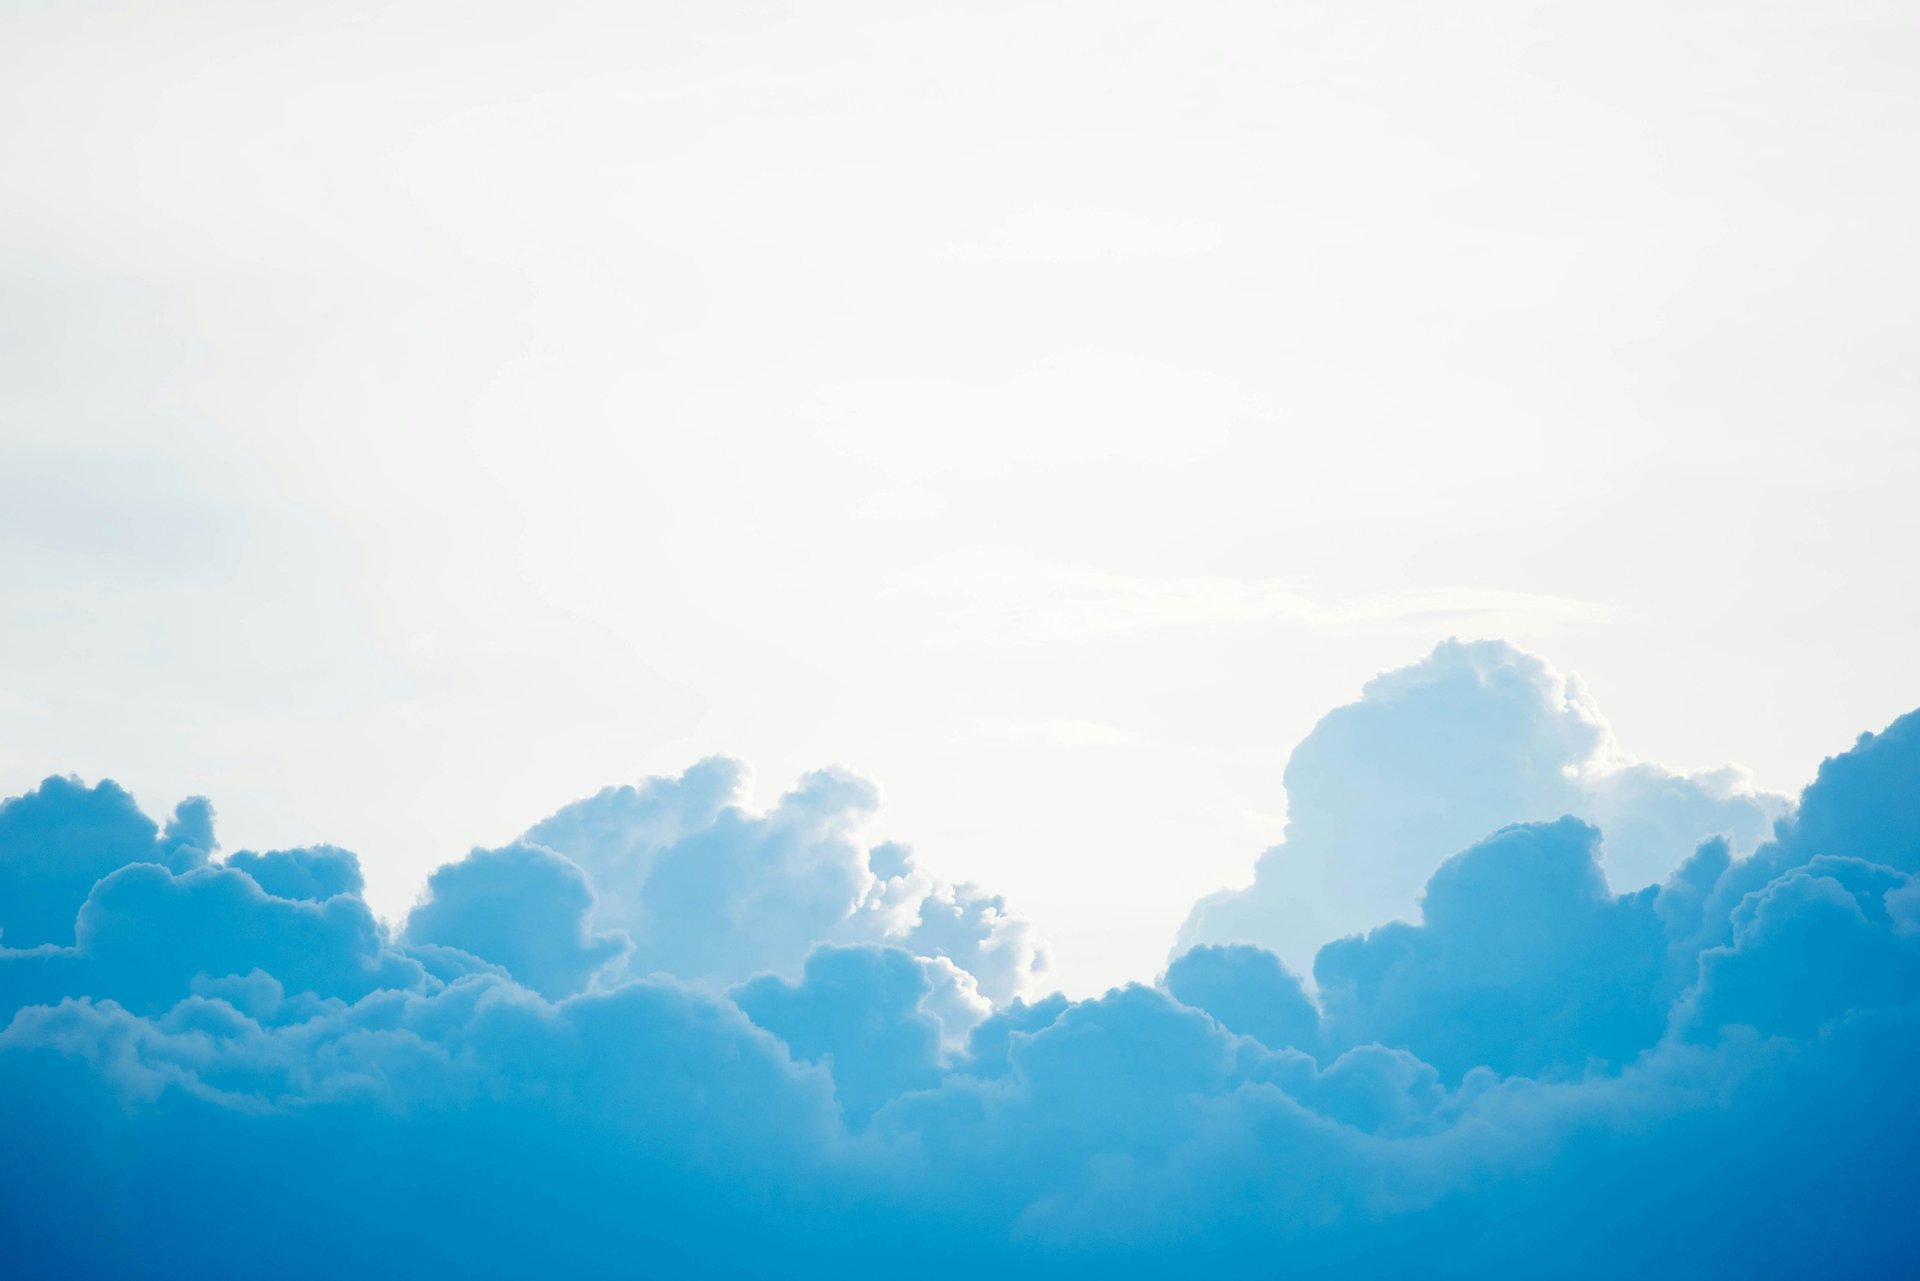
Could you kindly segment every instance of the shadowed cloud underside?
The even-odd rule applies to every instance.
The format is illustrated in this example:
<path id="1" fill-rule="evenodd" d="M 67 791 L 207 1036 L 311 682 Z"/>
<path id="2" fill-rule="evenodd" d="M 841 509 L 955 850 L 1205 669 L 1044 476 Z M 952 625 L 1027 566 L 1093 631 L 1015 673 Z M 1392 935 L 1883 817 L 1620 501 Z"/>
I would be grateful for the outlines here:
<path id="1" fill-rule="evenodd" d="M 812 773 L 764 813 L 745 808 L 739 767 L 722 759 L 594 796 L 435 873 L 405 921 L 384 923 L 366 906 L 356 857 L 333 846 L 219 856 L 210 805 L 192 799 L 159 825 L 115 785 L 56 778 L 0 807 L 0 1255 L 18 1276 L 734 1276 L 1221 1275 L 1891 1276 L 1915 1257 L 1912 1077 L 1920 1029 L 1920 712 L 1830 758 L 1796 804 L 1745 789 L 1733 773 L 1683 775 L 1625 758 L 1578 685 L 1511 646 L 1449 643 L 1324 718 L 1287 767 L 1290 829 L 1247 887 L 1201 903 L 1163 976 L 1082 1001 L 1047 994 L 1046 952 L 1000 898 L 937 878 L 906 847 L 863 838 L 878 791 L 844 770 Z"/>

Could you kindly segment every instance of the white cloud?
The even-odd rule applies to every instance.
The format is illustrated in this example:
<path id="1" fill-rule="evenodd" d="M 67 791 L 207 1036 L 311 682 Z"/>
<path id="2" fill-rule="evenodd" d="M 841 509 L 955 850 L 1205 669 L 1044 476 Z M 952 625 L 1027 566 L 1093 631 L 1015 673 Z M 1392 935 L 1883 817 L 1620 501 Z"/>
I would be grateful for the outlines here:
<path id="1" fill-rule="evenodd" d="M 1382 674 L 1365 687 L 1359 700 L 1328 713 L 1293 751 L 1284 774 L 1289 803 L 1286 839 L 1261 855 L 1251 886 L 1212 894 L 1196 905 L 1182 930 L 1181 945 L 1246 942 L 1272 949 L 1301 974 L 1310 974 L 1321 945 L 1392 922 L 1418 919 L 1422 888 L 1442 861 L 1503 825 L 1573 816 L 1596 820 L 1606 832 L 1605 869 L 1616 892 L 1660 882 L 1706 839 L 1725 836 L 1742 855 L 1755 847 L 1789 806 L 1787 798 L 1753 789 L 1739 771 L 1728 767 L 1692 775 L 1637 761 L 1620 750 L 1609 725 L 1578 680 L 1508 643 L 1447 641 L 1420 662 Z"/>

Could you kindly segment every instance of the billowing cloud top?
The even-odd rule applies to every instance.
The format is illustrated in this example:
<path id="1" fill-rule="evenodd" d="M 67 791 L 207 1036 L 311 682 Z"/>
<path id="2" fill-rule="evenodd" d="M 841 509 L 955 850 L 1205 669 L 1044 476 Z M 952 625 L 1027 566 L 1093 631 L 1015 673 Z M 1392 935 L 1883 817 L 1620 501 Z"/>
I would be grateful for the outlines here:
<path id="1" fill-rule="evenodd" d="M 1752 851 L 1787 807 L 1787 799 L 1752 790 L 1735 769 L 1688 775 L 1628 759 L 1616 747 L 1609 727 L 1576 680 L 1564 678 L 1542 660 L 1499 641 L 1449 642 L 1418 664 L 1382 675 L 1367 686 L 1360 701 L 1329 713 L 1293 752 L 1284 775 L 1289 803 L 1286 841 L 1261 857 L 1252 887 L 1219 893 L 1197 905 L 1182 932 L 1182 944 L 1244 942 L 1269 947 L 1298 969 L 1309 972 L 1320 945 L 1391 919 L 1414 920 L 1425 879 L 1442 859 L 1503 824 L 1573 815 L 1595 822 L 1606 834 L 1604 866 L 1611 885 L 1626 890 L 1660 882 L 1710 833 L 1727 836 L 1738 854 Z"/>
<path id="2" fill-rule="evenodd" d="M 158 826 L 118 787 L 56 778 L 0 807 L 0 1253 L 7 1276 L 744 1276 L 1212 1275 L 1897 1276 L 1913 1270 L 1920 1112 L 1909 1103 L 1920 1021 L 1920 712 L 1830 758 L 1796 807 L 1740 790 L 1732 776 L 1689 777 L 1623 762 L 1579 690 L 1508 646 L 1448 645 L 1323 720 L 1288 767 L 1291 828 L 1249 890 L 1201 905 L 1186 948 L 1158 981 L 1078 1002 L 1042 996 L 1043 956 L 1001 901 L 936 880 L 900 845 L 860 846 L 873 788 L 842 772 L 811 774 L 766 814 L 742 807 L 738 766 L 719 760 L 574 804 L 514 841 L 441 868 L 398 927 L 372 916 L 353 855 L 330 847 L 217 857 L 210 807 L 192 800 Z"/>

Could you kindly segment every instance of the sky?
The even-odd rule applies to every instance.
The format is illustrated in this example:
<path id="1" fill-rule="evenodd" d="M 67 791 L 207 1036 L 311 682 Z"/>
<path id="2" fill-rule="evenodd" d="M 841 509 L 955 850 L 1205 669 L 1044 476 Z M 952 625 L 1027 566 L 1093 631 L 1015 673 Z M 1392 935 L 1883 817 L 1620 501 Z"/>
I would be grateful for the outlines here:
<path id="1" fill-rule="evenodd" d="M 1920 606 L 1912 589 L 1920 466 L 1920 10 L 1894 2 L 809 4 L 0 0 L 0 1267 L 7 1278 L 863 1278 L 1899 1278 L 1914 1270 L 1920 1129 Z"/>
<path id="2" fill-rule="evenodd" d="M 901 840 L 932 875 L 1006 898 L 1050 950 L 1052 983 L 1079 997 L 1160 973 L 1197 899 L 1254 885 L 1256 862 L 1287 837 L 1289 757 L 1325 714 L 1451 637 L 1508 639 L 1582 679 L 1622 755 L 1692 773 L 1738 764 L 1768 793 L 1797 794 L 1823 758 L 1917 704 L 1914 481 L 1920 474 L 1920 177 L 1904 158 L 1920 125 L 1920 23 L 1904 4 L 1810 4 L 1004 4 L 0 4 L 0 529 L 0 794 L 60 772 L 119 781 L 154 815 L 195 794 L 213 798 L 226 851 L 333 843 L 358 853 L 373 910 L 398 923 L 441 863 L 510 841 L 571 801 L 724 754 L 749 766 L 751 806 L 770 813 L 808 771 L 841 766 L 878 785 L 861 838 Z M 1433 867 L 1424 849 L 1402 869 L 1401 917 Z M 1388 904 L 1354 900 L 1338 920 L 1363 925 Z"/>

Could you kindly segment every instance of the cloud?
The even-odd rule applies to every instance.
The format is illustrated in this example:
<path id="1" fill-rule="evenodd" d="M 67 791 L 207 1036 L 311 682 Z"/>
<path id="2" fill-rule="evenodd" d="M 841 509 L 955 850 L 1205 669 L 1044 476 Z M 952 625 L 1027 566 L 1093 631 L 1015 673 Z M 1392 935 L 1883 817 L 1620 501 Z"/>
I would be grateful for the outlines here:
<path id="1" fill-rule="evenodd" d="M 1635 888 L 1661 880 L 1705 838 L 1725 834 L 1741 854 L 1754 849 L 1787 806 L 1785 798 L 1749 790 L 1731 768 L 1691 776 L 1622 757 L 1608 725 L 1578 682 L 1564 677 L 1542 660 L 1501 641 L 1447 641 L 1419 663 L 1383 675 L 1367 685 L 1359 701 L 1330 712 L 1295 749 L 1284 772 L 1289 814 L 1285 841 L 1261 856 L 1250 888 L 1216 894 L 1198 904 L 1182 929 L 1181 944 L 1243 942 L 1268 947 L 1306 974 L 1320 945 L 1388 921 L 1414 919 L 1418 892 L 1444 859 L 1501 826 L 1571 814 L 1600 823 L 1606 834 L 1602 857 L 1607 880 L 1618 888 Z"/>
<path id="2" fill-rule="evenodd" d="M 820 947 L 808 957 L 802 981 L 794 984 L 767 974 L 732 989 L 732 999 L 755 1023 L 779 1036 L 799 1060 L 828 1064 L 843 1111 L 849 1121 L 862 1124 L 881 1105 L 904 1092 L 934 1086 L 941 1078 L 946 1046 L 964 1037 L 986 1014 L 985 1003 L 965 990 L 950 963 L 924 961 L 897 947 Z M 962 1019 L 950 1030 L 946 1023 L 958 1013 Z"/>
<path id="3" fill-rule="evenodd" d="M 142 861 L 115 869 L 96 884 L 76 917 L 74 946 L 41 948 L 9 954 L 0 970 L 0 989 L 21 1004 L 81 995 L 110 1000 L 139 1014 L 158 1013 L 190 995 L 199 981 L 264 971 L 289 991 L 313 998 L 356 1001 L 382 991 L 420 991 L 428 978 L 421 964 L 390 947 L 384 929 L 359 896 L 341 895 L 319 902 L 277 898 L 266 893 L 245 873 L 224 867 L 202 866 L 180 873 Z"/>
<path id="4" fill-rule="evenodd" d="M 182 870 L 203 861 L 212 848 L 211 807 L 198 798 L 183 803 L 164 832 L 139 811 L 131 796 L 109 780 L 90 788 L 71 778 L 49 777 L 35 791 L 0 804 L 0 846 L 7 854 L 0 862 L 0 944 L 15 949 L 72 942 L 77 912 L 99 879 L 127 864 L 143 861 Z"/>
<path id="5" fill-rule="evenodd" d="M 810 773 L 765 813 L 750 812 L 744 805 L 745 772 L 737 762 L 712 758 L 675 779 L 652 779 L 636 787 L 612 788 L 561 810 L 527 831 L 525 842 L 555 851 L 580 867 L 596 898 L 589 915 L 596 928 L 622 931 L 633 941 L 628 970 L 641 974 L 660 972 L 719 989 L 767 971 L 795 979 L 816 944 L 896 943 L 922 956 L 946 958 L 970 974 L 991 1000 L 1005 1001 L 1032 987 L 1046 971 L 1046 957 L 1030 928 L 997 897 L 920 872 L 906 847 L 891 843 L 867 847 L 861 837 L 880 806 L 879 790 L 864 779 L 836 769 Z"/>
<path id="6" fill-rule="evenodd" d="M 745 809 L 740 768 L 718 760 L 570 805 L 517 842 L 442 867 L 397 935 L 367 911 L 352 855 L 327 847 L 212 859 L 211 809 L 194 802 L 161 831 L 117 787 L 53 780 L 0 810 L 0 1145 L 0 1234 L 10 1275 L 256 1275 L 510 1277 L 640 1271 L 678 1276 L 1274 1276 L 1888 1276 L 1910 1271 L 1920 1114 L 1906 1104 L 1920 1040 L 1920 712 L 1832 759 L 1769 838 L 1707 838 L 1658 885 L 1616 885 L 1586 766 L 1615 778 L 1605 723 L 1543 664 L 1500 646 L 1444 650 L 1325 720 L 1288 768 L 1298 840 L 1399 875 L 1438 840 L 1501 813 L 1424 869 L 1403 921 L 1376 921 L 1317 950 L 1313 993 L 1283 956 L 1245 944 L 1196 946 L 1163 977 L 1087 1000 L 985 994 L 1009 914 L 997 899 L 937 881 L 906 847 L 859 839 L 878 794 L 844 772 L 811 774 L 764 814 Z M 1632 813 L 1720 816 L 1736 791 L 1664 774 L 1634 781 Z M 1648 823 L 1667 843 L 1694 824 Z"/>
<path id="7" fill-rule="evenodd" d="M 498 964 L 522 983 L 552 1000 L 585 991 L 596 975 L 627 955 L 632 945 L 624 931 L 593 932 L 589 924 L 596 900 L 581 869 L 565 858 L 538 846 L 518 844 L 495 850 L 477 850 L 461 862 L 442 867 L 429 879 L 427 897 L 410 912 L 404 930 L 409 941 L 456 949 Z"/>
<path id="8" fill-rule="evenodd" d="M 1325 946 L 1314 962 L 1331 1042 L 1342 1047 L 1379 1043 L 1406 1047 L 1454 1080 L 1483 1065 L 1505 1074 L 1548 1077 L 1575 1075 L 1595 1064 L 1624 1064 L 1659 1040 L 1665 1025 L 1662 991 L 1668 947 L 1650 888 L 1615 898 L 1598 864 L 1600 832 L 1574 818 L 1507 828 L 1448 860 L 1431 877 L 1421 898 L 1421 924 L 1390 924 Z"/>
<path id="9" fill-rule="evenodd" d="M 321 901 L 340 895 L 359 895 L 365 888 L 357 857 L 349 851 L 328 845 L 301 849 L 265 852 L 237 851 L 225 860 L 226 866 L 245 872 L 267 893 L 280 898 Z"/>
<path id="10" fill-rule="evenodd" d="M 1742 898 L 1732 917 L 1732 940 L 1701 955 L 1699 982 L 1677 1014 L 1682 1027 L 1691 1033 L 1739 1024 L 1765 1035 L 1808 1036 L 1854 1007 L 1899 1006 L 1920 998 L 1920 955 L 1910 917 L 1894 918 L 1902 903 L 1911 900 L 1917 882 L 1883 864 L 1822 855 Z"/>
<path id="11" fill-rule="evenodd" d="M 1320 1043 L 1319 1014 L 1297 976 L 1287 971 L 1276 955 L 1262 949 L 1241 945 L 1226 946 L 1208 945 L 1191 949 L 1174 960 L 1163 982 L 1167 990 L 1182 1003 L 1207 1012 L 1229 1031 L 1251 1037 L 1273 1048 L 1302 1047 L 1311 1050 Z"/>

